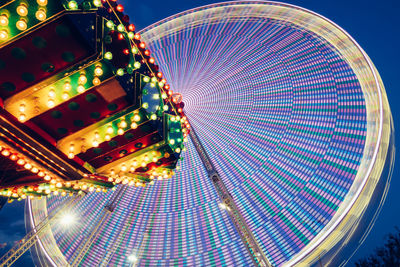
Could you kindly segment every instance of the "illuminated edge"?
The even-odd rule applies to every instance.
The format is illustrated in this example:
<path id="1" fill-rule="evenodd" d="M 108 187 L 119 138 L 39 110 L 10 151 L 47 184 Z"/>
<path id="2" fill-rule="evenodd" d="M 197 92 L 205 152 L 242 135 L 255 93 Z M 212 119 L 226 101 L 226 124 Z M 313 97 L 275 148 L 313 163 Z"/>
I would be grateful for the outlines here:
<path id="1" fill-rule="evenodd" d="M 334 47 L 352 69 L 356 75 L 360 84 L 365 98 L 367 114 L 367 135 L 363 154 L 356 177 L 344 200 L 331 220 L 313 240 L 283 266 L 290 266 L 298 264 L 308 265 L 327 252 L 355 227 L 358 222 L 357 218 L 362 215 L 367 207 L 383 169 L 388 151 L 391 132 L 391 114 L 388 102 L 381 79 L 375 67 L 367 55 L 352 37 L 340 27 L 328 19 L 312 11 L 291 4 L 267 1 L 234 1 L 208 5 L 182 12 L 151 25 L 140 32 L 144 40 L 148 43 L 177 32 L 189 26 L 195 27 L 206 22 L 214 23 L 229 18 L 239 18 L 247 14 L 252 17 L 269 18 L 291 23 L 312 32 Z M 229 8 L 229 13 L 224 11 Z M 242 11 L 247 8 L 247 13 Z"/>
<path id="2" fill-rule="evenodd" d="M 229 17 L 223 10 L 227 7 L 236 7 L 240 9 L 246 8 L 253 17 L 270 18 L 289 22 L 311 31 L 333 45 L 351 67 L 358 78 L 366 101 L 367 117 L 367 136 L 363 155 L 360 166 L 353 184 L 335 215 L 319 234 L 305 247 L 284 265 L 289 266 L 297 264 L 301 261 L 302 265 L 307 265 L 313 262 L 318 256 L 322 255 L 339 242 L 351 229 L 356 222 L 356 218 L 362 214 L 368 205 L 369 201 L 382 172 L 388 150 L 391 131 L 391 115 L 388 102 L 380 76 L 368 56 L 349 34 L 337 25 L 328 19 L 307 9 L 284 3 L 265 1 L 253 1 L 245 2 L 235 1 L 209 5 L 179 13 L 151 25 L 140 32 L 145 40 L 149 42 L 180 30 L 172 23 L 181 24 L 181 29 L 186 28 L 188 24 L 195 26 L 204 23 L 200 16 L 191 16 L 195 13 L 207 13 L 207 20 L 211 19 L 210 13 L 215 20 Z M 65 256 L 59 251 L 60 255 L 48 255 L 40 239 L 38 238 L 39 244 L 46 257 L 53 263 L 52 256 L 65 260 Z M 33 200 L 38 209 L 47 210 L 46 201 Z M 55 241 L 52 237 L 50 240 L 46 240 L 46 245 L 58 247 Z M 34 217 L 29 209 L 32 227 L 34 227 Z M 45 231 L 45 235 L 52 235 L 51 229 Z"/>

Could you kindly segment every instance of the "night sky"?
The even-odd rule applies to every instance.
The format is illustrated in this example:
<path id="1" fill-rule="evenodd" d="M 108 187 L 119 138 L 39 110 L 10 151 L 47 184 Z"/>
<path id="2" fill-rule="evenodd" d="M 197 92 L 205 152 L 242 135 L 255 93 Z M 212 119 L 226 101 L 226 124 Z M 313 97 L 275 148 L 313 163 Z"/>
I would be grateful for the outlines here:
<path id="1" fill-rule="evenodd" d="M 367 53 L 377 68 L 383 80 L 392 110 L 395 127 L 400 126 L 400 105 L 396 102 L 400 101 L 400 70 L 399 66 L 400 58 L 399 46 L 400 38 L 400 25 L 398 17 L 400 10 L 400 0 L 383 0 L 377 1 L 365 0 L 289 0 L 284 2 L 307 8 L 324 16 L 336 23 L 349 33 Z M 168 16 L 196 7 L 221 1 L 179 0 L 155 0 L 151 1 L 122 0 L 118 1 L 125 6 L 125 11 L 139 30 Z M 351 260 L 348 266 L 353 266 L 354 261 L 372 252 L 375 247 L 384 243 L 384 238 L 389 232 L 393 231 L 395 226 L 400 226 L 400 195 L 397 191 L 400 187 L 399 173 L 400 169 L 396 163 L 393 175 L 388 197 L 380 215 L 367 239 Z M 25 235 L 23 216 L 24 208 L 24 202 L 15 202 L 5 206 L 0 212 L 0 254 L 4 254 L 9 249 L 13 243 Z M 22 258 L 18 260 L 15 266 L 32 266 L 33 264 L 30 258 L 30 254 L 26 253 Z M 400 140 L 397 131 L 395 139 Z"/>

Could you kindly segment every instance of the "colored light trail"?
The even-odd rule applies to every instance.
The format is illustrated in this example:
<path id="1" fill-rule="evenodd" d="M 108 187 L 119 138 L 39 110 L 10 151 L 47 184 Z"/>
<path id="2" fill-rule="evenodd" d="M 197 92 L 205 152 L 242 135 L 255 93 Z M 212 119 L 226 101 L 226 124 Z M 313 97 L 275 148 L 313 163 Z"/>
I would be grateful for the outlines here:
<path id="1" fill-rule="evenodd" d="M 352 38 L 334 23 L 310 11 L 288 5 L 269 2 L 249 1 L 217 4 L 186 11 L 149 26 L 140 33 L 157 60 L 164 75 L 175 91 L 184 95 L 185 112 L 260 246 L 273 265 L 292 265 L 300 262 L 311 263 L 327 252 L 358 224 L 358 218 L 368 205 L 385 163 L 391 131 L 391 116 L 383 86 L 378 73 L 368 57 Z M 172 180 L 144 189 L 129 189 L 112 217 L 102 228 L 101 233 L 84 260 L 87 265 L 102 265 L 102 256 L 116 242 L 120 243 L 107 260 L 112 265 L 127 265 L 132 251 L 141 251 L 137 265 L 247 265 L 251 262 L 225 210 L 221 209 L 218 197 L 190 139 L 179 171 Z M 67 233 L 49 232 L 44 246 L 51 247 L 56 243 L 60 250 L 53 258 L 64 264 L 72 258 L 84 235 L 89 235 L 91 221 L 95 220 L 110 194 L 89 194 L 86 200 L 77 206 L 77 212 L 82 214 L 82 222 Z M 64 201 L 62 197 L 33 201 L 35 209 L 47 207 L 50 211 Z M 143 232 L 149 233 L 144 240 Z"/>

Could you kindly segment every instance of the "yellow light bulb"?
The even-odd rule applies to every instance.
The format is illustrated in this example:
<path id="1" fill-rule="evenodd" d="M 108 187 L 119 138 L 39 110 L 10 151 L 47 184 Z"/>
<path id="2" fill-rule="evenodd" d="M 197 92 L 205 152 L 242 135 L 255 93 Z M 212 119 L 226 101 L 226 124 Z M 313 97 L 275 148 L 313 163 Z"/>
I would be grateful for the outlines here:
<path id="1" fill-rule="evenodd" d="M 94 71 L 95 76 L 102 76 L 103 75 L 103 71 L 101 67 L 99 66 L 97 66 Z"/>
<path id="2" fill-rule="evenodd" d="M 68 81 L 64 83 L 63 87 L 65 91 L 70 91 L 72 87 L 70 83 L 70 81 L 69 83 Z"/>
<path id="3" fill-rule="evenodd" d="M 53 99 L 49 99 L 47 103 L 48 107 L 50 107 L 51 108 L 55 106 L 55 103 Z"/>
<path id="4" fill-rule="evenodd" d="M 79 93 L 83 93 L 85 91 L 85 87 L 83 85 L 79 85 L 77 88 L 77 90 Z"/>
<path id="5" fill-rule="evenodd" d="M 113 126 L 108 126 L 107 129 L 107 133 L 112 134 L 114 131 L 112 127 Z"/>
<path id="6" fill-rule="evenodd" d="M 50 90 L 48 94 L 48 95 L 50 98 L 54 98 L 55 96 L 56 95 L 54 90 Z"/>
<path id="7" fill-rule="evenodd" d="M 124 165 L 122 165 L 121 170 L 125 172 L 127 169 L 128 168 Z"/>
<path id="8" fill-rule="evenodd" d="M 35 14 L 36 19 L 40 21 L 44 21 L 47 17 L 46 15 L 46 11 L 45 10 L 41 8 L 41 9 L 38 10 Z"/>
<path id="9" fill-rule="evenodd" d="M 18 30 L 23 31 L 27 29 L 27 25 L 26 21 L 21 19 L 22 20 L 17 21 L 16 26 Z"/>
<path id="10" fill-rule="evenodd" d="M 38 5 L 41 6 L 46 6 L 48 4 L 48 0 L 37 0 Z"/>
<path id="11" fill-rule="evenodd" d="M 5 30 L 0 30 L 0 40 L 3 40 L 1 41 L 8 39 L 9 36 L 7 31 Z"/>
<path id="12" fill-rule="evenodd" d="M 111 140 L 110 134 L 109 136 L 108 133 L 105 137 L 106 142 L 107 141 Z"/>
<path id="13" fill-rule="evenodd" d="M 131 125 L 131 127 L 132 129 L 136 129 L 138 127 L 137 123 L 133 122 Z"/>
<path id="14" fill-rule="evenodd" d="M 27 16 L 28 14 L 28 9 L 26 5 L 24 4 L 22 4 L 18 6 L 16 10 L 18 15 L 23 16 Z"/>
<path id="15" fill-rule="evenodd" d="M 25 114 L 20 114 L 19 118 L 18 118 L 20 122 L 23 122 L 27 119 L 26 118 Z"/>
<path id="16" fill-rule="evenodd" d="M 136 167 L 138 164 L 136 160 L 134 161 L 133 161 L 132 165 Z"/>
<path id="17" fill-rule="evenodd" d="M 95 77 L 92 82 L 94 84 L 92 85 L 98 86 L 101 82 L 101 80 L 97 77 Z"/>
<path id="18" fill-rule="evenodd" d="M 98 147 L 99 145 L 99 143 L 95 138 L 92 143 L 93 148 L 94 147 Z"/>
<path id="19" fill-rule="evenodd" d="M 136 122 L 140 121 L 140 117 L 137 113 L 135 116 L 134 114 L 133 120 Z"/>
<path id="20" fill-rule="evenodd" d="M 51 178 L 49 175 L 45 175 L 44 178 L 47 182 L 48 181 L 52 179 Z"/>
<path id="21" fill-rule="evenodd" d="M 67 100 L 69 98 L 69 94 L 66 92 L 64 92 L 62 96 L 63 100 Z"/>
<path id="22" fill-rule="evenodd" d="M 124 134 L 124 130 L 121 128 L 119 128 L 117 132 L 119 136 L 120 135 L 123 135 Z"/>
<path id="23" fill-rule="evenodd" d="M 8 26 L 9 22 L 8 16 L 4 14 L 2 15 L 0 15 L 0 26 Z"/>
<path id="24" fill-rule="evenodd" d="M 121 128 L 126 128 L 127 126 L 127 124 L 125 120 L 121 120 L 120 125 Z"/>
<path id="25" fill-rule="evenodd" d="M 82 84 L 86 84 L 87 80 L 87 77 L 83 74 L 81 74 L 79 78 L 79 83 Z"/>
<path id="26" fill-rule="evenodd" d="M 26 163 L 24 166 L 25 169 L 30 170 L 32 167 L 33 166 L 29 163 Z"/>
<path id="27" fill-rule="evenodd" d="M 19 109 L 20 112 L 25 112 L 26 108 L 25 104 L 20 104 Z"/>

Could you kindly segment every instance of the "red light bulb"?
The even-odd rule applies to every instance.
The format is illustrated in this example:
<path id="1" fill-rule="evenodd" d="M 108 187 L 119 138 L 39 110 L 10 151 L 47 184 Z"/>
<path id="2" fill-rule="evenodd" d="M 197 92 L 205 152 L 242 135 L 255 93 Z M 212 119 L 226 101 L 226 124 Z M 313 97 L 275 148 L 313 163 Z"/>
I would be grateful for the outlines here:
<path id="1" fill-rule="evenodd" d="M 134 31 L 135 29 L 135 28 L 134 24 L 130 24 L 128 27 L 129 32 L 130 31 Z"/>
<path id="2" fill-rule="evenodd" d="M 124 11 L 124 7 L 120 4 L 116 6 L 116 10 L 120 12 L 123 12 Z"/>

